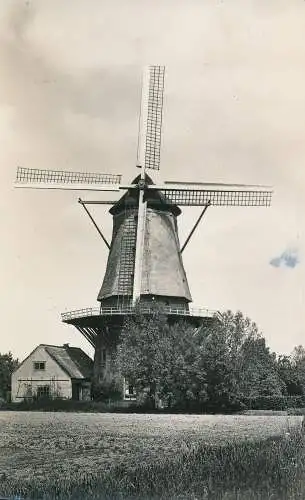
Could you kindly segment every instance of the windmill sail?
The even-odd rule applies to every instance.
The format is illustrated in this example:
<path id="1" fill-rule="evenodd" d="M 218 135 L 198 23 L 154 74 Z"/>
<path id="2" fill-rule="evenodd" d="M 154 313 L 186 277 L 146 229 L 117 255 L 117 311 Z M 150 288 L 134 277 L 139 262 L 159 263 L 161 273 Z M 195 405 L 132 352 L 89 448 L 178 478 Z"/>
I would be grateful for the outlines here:
<path id="1" fill-rule="evenodd" d="M 119 191 L 119 184 L 121 180 L 121 175 L 112 174 L 80 172 L 53 170 L 46 170 L 18 167 L 16 176 L 15 187 L 27 188 L 44 189 L 84 190 L 103 191 Z"/>
<path id="2" fill-rule="evenodd" d="M 149 66 L 144 69 L 143 74 L 142 99 L 139 126 L 138 158 L 137 163 L 141 167 L 159 170 L 160 166 L 161 133 L 162 121 L 163 98 L 164 86 L 165 66 Z"/>
<path id="3" fill-rule="evenodd" d="M 204 206 L 208 204 L 216 206 L 263 206 L 267 207 L 270 206 L 271 202 L 272 193 L 265 191 L 235 191 L 213 190 L 163 190 L 161 191 L 166 197 L 168 203 L 184 206 Z"/>
<path id="4" fill-rule="evenodd" d="M 175 204 L 183 206 L 204 206 L 208 204 L 216 206 L 270 206 L 273 192 L 270 187 L 255 185 L 215 183 L 214 184 L 208 183 L 195 184 L 187 183 L 176 183 L 176 186 L 169 183 L 163 186 L 149 186 L 149 189 L 158 189 L 165 197 L 168 204 Z"/>
<path id="5" fill-rule="evenodd" d="M 160 158 L 161 136 L 164 78 L 165 66 L 149 66 L 144 68 L 143 75 L 142 95 L 139 125 L 138 150 L 137 164 L 141 169 L 141 182 L 145 184 L 145 172 L 146 168 L 157 170 L 160 168 Z M 135 259 L 133 285 L 133 305 L 139 300 L 141 293 L 144 243 L 146 230 L 147 203 L 144 199 L 144 189 L 139 189 L 137 223 Z"/>

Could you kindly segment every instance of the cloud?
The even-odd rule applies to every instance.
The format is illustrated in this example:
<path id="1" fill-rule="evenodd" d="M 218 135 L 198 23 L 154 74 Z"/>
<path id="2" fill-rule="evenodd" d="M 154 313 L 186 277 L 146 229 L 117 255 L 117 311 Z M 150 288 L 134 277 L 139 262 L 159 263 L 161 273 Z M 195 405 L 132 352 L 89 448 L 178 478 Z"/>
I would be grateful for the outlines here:
<path id="1" fill-rule="evenodd" d="M 298 252 L 296 249 L 286 249 L 281 255 L 270 260 L 270 264 L 274 267 L 287 267 L 292 268 L 296 267 L 296 265 L 300 263 Z"/>

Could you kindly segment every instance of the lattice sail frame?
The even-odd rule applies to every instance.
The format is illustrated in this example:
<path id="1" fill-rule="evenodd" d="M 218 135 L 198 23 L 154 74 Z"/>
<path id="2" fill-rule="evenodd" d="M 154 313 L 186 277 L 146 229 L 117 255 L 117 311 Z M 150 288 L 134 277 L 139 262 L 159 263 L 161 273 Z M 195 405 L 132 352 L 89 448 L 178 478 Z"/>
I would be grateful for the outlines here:
<path id="1" fill-rule="evenodd" d="M 262 206 L 267 207 L 271 205 L 272 191 L 266 190 L 215 190 L 209 190 L 181 189 L 182 190 L 164 189 L 161 188 L 160 191 L 165 197 L 167 203 L 183 206 L 204 206 L 208 204 L 216 206 Z"/>
<path id="2" fill-rule="evenodd" d="M 145 162 L 145 168 L 148 168 L 156 170 L 160 170 L 160 160 L 161 138 L 162 118 L 163 102 L 164 84 L 165 66 L 149 66 L 150 79 L 149 83 L 148 106 L 147 126 L 146 135 Z"/>
<path id="3" fill-rule="evenodd" d="M 139 124 L 138 155 L 138 159 L 137 163 L 139 167 L 156 170 L 160 170 L 160 159 L 161 139 L 163 100 L 164 86 L 165 66 L 153 65 L 144 68 L 143 73 L 142 91 L 141 108 Z"/>
<path id="4" fill-rule="evenodd" d="M 112 174 L 107 174 L 95 172 L 78 172 L 68 171 L 46 170 L 18 167 L 16 177 L 16 183 L 26 184 L 31 183 L 74 184 L 83 184 L 87 183 L 92 184 L 120 184 L 122 175 Z"/>

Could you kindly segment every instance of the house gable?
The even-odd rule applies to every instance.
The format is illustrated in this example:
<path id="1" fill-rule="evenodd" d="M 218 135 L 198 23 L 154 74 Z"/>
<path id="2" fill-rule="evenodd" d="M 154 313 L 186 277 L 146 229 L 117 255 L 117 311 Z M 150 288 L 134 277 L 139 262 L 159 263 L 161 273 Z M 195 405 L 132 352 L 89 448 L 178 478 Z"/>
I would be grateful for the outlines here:
<path id="1" fill-rule="evenodd" d="M 26 398 L 32 398 L 35 394 L 39 397 L 42 396 L 60 397 L 61 398 L 90 399 L 90 381 L 93 370 L 93 360 L 79 348 L 75 347 L 69 347 L 68 343 L 63 346 L 57 346 L 44 344 L 40 344 L 25 358 L 12 375 L 12 401 L 16 402 Z"/>
<path id="2" fill-rule="evenodd" d="M 63 379 L 69 379 L 70 377 L 65 370 L 62 369 L 62 368 L 55 359 L 53 359 L 47 351 L 44 345 L 39 345 L 19 366 L 14 372 L 12 376 L 19 376 L 21 375 L 28 378 L 41 378 L 39 379 L 49 378 L 53 376 L 57 376 Z M 43 370 L 35 369 L 34 364 L 36 362 L 45 362 L 45 367 Z"/>
<path id="3" fill-rule="evenodd" d="M 63 397 L 71 397 L 72 386 L 71 381 L 71 377 L 62 368 L 57 361 L 52 358 L 47 351 L 44 345 L 39 345 L 19 366 L 12 375 L 12 400 L 17 401 L 24 398 L 26 391 L 36 393 L 38 387 L 46 386 L 50 386 L 54 387 L 54 392 Z M 34 363 L 45 363 L 44 369 L 39 369 L 43 365 L 38 366 Z"/>

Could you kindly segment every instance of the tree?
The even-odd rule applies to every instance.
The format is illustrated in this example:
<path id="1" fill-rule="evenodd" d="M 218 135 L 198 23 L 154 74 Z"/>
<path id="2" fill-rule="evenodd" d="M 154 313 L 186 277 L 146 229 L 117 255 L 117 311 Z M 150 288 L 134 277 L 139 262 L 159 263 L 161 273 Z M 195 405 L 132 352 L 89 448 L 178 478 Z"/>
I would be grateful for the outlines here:
<path id="1" fill-rule="evenodd" d="M 292 359 L 296 364 L 300 363 L 302 364 L 304 363 L 305 365 L 305 348 L 301 345 L 297 345 L 293 350 L 291 355 Z"/>
<path id="2" fill-rule="evenodd" d="M 239 386 L 241 392 L 244 396 L 254 398 L 262 396 L 279 396 L 282 394 L 283 384 L 279 376 L 276 363 L 276 358 L 275 354 L 270 352 L 263 337 L 259 336 L 260 337 L 246 339 L 241 350 L 241 366 Z"/>
<path id="3" fill-rule="evenodd" d="M 162 399 L 166 401 L 169 406 L 176 405 L 181 407 L 188 408 L 191 402 L 201 402 L 206 401 L 207 397 L 206 384 L 206 373 L 200 348 L 199 340 L 195 328 L 184 322 L 176 322 L 175 324 L 168 326 L 167 335 L 163 337 L 159 347 L 163 353 L 163 360 L 161 372 L 162 379 L 162 383 L 160 387 L 160 395 Z"/>
<path id="4" fill-rule="evenodd" d="M 227 311 L 220 316 L 216 316 L 209 326 L 203 326 L 197 331 L 187 323 L 169 324 L 165 315 L 157 309 L 152 316 L 137 315 L 127 320 L 123 329 L 116 358 L 117 366 L 122 375 L 134 386 L 138 394 L 146 393 L 151 405 L 155 407 L 158 397 L 170 403 L 184 408 L 192 402 L 204 402 L 211 408 L 219 410 L 237 405 L 244 398 L 256 398 L 262 396 L 281 396 L 284 385 L 280 377 L 275 354 L 270 351 L 256 324 L 240 312 L 234 313 Z"/>
<path id="5" fill-rule="evenodd" d="M 207 372 L 207 380 L 209 400 L 221 405 L 225 401 L 231 403 L 245 397 L 256 397 L 264 395 L 281 395 L 282 384 L 277 372 L 275 354 L 271 353 L 258 329 L 257 325 L 239 311 L 233 314 L 230 310 L 222 314 L 219 321 L 214 321 L 212 325 L 202 332 L 203 339 L 202 350 Z"/>
<path id="6" fill-rule="evenodd" d="M 10 352 L 6 354 L 0 354 L 0 398 L 7 399 L 7 396 L 11 389 L 11 376 L 13 372 L 18 366 L 18 359 L 14 359 L 12 353 Z"/>
<path id="7" fill-rule="evenodd" d="M 245 317 L 239 310 L 234 314 L 229 310 L 222 314 L 221 322 L 214 325 L 220 329 L 226 347 L 227 363 L 230 376 L 230 390 L 234 399 L 239 399 L 241 395 L 246 395 L 243 386 L 243 382 L 247 377 L 246 373 L 249 367 L 248 360 L 246 355 L 247 351 L 246 346 L 256 341 L 260 336 L 257 325 L 247 317 Z"/>
<path id="8" fill-rule="evenodd" d="M 277 368 L 279 376 L 283 383 L 283 394 L 290 396 L 299 396 L 303 394 L 303 388 L 298 376 L 297 370 L 295 369 L 295 365 L 291 356 L 282 355 L 278 357 L 277 364 Z"/>
<path id="9" fill-rule="evenodd" d="M 225 330 L 222 328 L 222 324 L 215 318 L 214 322 L 209 328 L 202 328 L 198 334 L 198 342 L 201 360 L 201 364 L 206 375 L 206 388 L 208 405 L 212 408 L 219 409 L 226 407 L 236 399 L 236 395 L 232 371 L 232 365 L 228 353 L 226 342 Z"/>
<path id="10" fill-rule="evenodd" d="M 147 399 L 151 406 L 155 407 L 159 398 L 166 400 L 169 405 L 177 404 L 186 401 L 205 398 L 204 373 L 202 366 L 200 353 L 194 333 L 194 329 L 185 324 L 168 325 L 166 316 L 157 307 L 151 316 L 145 316 L 139 311 L 135 316 L 126 320 L 122 332 L 116 356 L 116 362 L 119 372 L 135 387 L 137 394 L 147 394 Z"/>
<path id="11" fill-rule="evenodd" d="M 299 383 L 302 388 L 302 393 L 305 394 L 305 348 L 301 345 L 295 347 L 292 353 L 291 357 L 292 361 L 292 365 L 295 371 L 297 379 Z"/>

